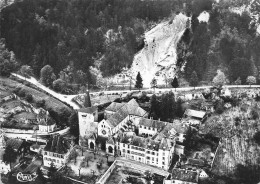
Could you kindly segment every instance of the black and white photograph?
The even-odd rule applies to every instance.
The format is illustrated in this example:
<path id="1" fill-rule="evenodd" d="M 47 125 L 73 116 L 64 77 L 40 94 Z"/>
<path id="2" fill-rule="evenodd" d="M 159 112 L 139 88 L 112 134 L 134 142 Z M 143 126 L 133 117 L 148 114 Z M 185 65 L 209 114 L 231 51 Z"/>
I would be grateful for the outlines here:
<path id="1" fill-rule="evenodd" d="M 0 0 L 0 184 L 260 184 L 260 0 Z"/>

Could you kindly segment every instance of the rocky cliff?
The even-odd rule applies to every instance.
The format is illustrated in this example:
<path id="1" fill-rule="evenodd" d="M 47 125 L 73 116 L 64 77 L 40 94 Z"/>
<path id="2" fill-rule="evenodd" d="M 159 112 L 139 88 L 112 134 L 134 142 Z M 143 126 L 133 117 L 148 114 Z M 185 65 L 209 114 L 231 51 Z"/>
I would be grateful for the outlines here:
<path id="1" fill-rule="evenodd" d="M 135 55 L 134 60 L 132 66 L 130 70 L 134 78 L 140 71 L 143 81 L 144 87 L 150 87 L 151 80 L 155 77 L 157 80 L 158 84 L 165 84 L 164 80 L 167 79 L 175 77 L 176 71 L 180 69 L 176 67 L 176 63 L 177 57 L 176 50 L 177 44 L 183 34 L 185 30 L 187 25 L 188 17 L 180 13 L 180 14 L 176 15 L 174 19 L 169 21 L 165 21 L 159 24 L 153 28 L 149 31 L 145 33 L 145 46 L 140 52 Z"/>
<path id="2" fill-rule="evenodd" d="M 235 107 L 220 115 L 209 118 L 202 129 L 203 133 L 210 133 L 221 138 L 221 142 L 218 149 L 212 169 L 214 173 L 222 175 L 231 174 L 235 171 L 237 164 L 248 165 L 256 165 L 260 164 L 260 146 L 254 141 L 253 137 L 256 132 L 260 130 L 259 116 L 254 117 L 252 111 L 253 108 L 249 107 L 250 103 L 249 105 L 243 105 L 240 107 Z"/>
<path id="3" fill-rule="evenodd" d="M 15 0 L 0 0 L 0 12 L 1 10 L 1 9 L 15 2 L 13 1 Z"/>

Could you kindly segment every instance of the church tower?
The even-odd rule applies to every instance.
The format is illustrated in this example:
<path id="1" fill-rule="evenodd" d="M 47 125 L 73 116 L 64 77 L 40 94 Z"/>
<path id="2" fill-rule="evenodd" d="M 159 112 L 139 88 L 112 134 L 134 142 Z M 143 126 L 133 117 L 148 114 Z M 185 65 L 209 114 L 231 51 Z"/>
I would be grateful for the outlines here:
<path id="1" fill-rule="evenodd" d="M 84 96 L 84 101 L 83 103 L 84 107 L 78 110 L 79 129 L 80 143 L 80 145 L 84 146 L 82 141 L 87 138 L 92 136 L 92 135 L 97 133 L 98 119 L 98 108 L 94 106 L 91 106 L 91 103 L 89 91 L 87 90 Z M 86 139 L 85 141 L 87 141 Z"/>

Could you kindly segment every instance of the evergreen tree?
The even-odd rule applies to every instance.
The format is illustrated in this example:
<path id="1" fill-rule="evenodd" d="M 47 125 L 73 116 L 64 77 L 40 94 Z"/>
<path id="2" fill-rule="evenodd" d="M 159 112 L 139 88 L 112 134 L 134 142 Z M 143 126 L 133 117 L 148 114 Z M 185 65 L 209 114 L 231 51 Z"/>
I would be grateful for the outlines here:
<path id="1" fill-rule="evenodd" d="M 39 167 L 36 172 L 37 176 L 37 183 L 39 183 L 44 184 L 45 182 L 45 176 L 44 178 L 43 173 L 41 169 L 39 168 L 41 167 Z"/>
<path id="2" fill-rule="evenodd" d="M 48 177 L 51 179 L 53 179 L 53 177 L 57 170 L 56 167 L 55 167 L 53 162 L 51 162 L 48 172 Z"/>
<path id="3" fill-rule="evenodd" d="M 76 111 L 74 111 L 70 116 L 68 121 L 70 126 L 70 132 L 73 136 L 78 137 L 79 135 L 79 128 L 78 115 Z"/>
<path id="4" fill-rule="evenodd" d="M 6 163 L 9 163 L 11 167 L 11 163 L 14 162 L 15 162 L 17 155 L 16 153 L 11 146 L 8 145 L 5 150 L 3 157 L 3 161 Z"/>
<path id="5" fill-rule="evenodd" d="M 150 84 L 152 86 L 150 87 L 154 89 L 154 93 L 155 91 L 156 86 L 157 88 L 157 80 L 154 78 L 153 78 Z"/>
<path id="6" fill-rule="evenodd" d="M 160 110 L 159 105 L 159 103 L 157 99 L 157 96 L 154 94 L 153 94 L 150 100 L 150 111 L 149 116 L 155 118 L 153 119 L 157 119 L 159 116 L 159 108 Z"/>
<path id="7" fill-rule="evenodd" d="M 194 90 L 197 85 L 198 85 L 199 81 L 196 71 L 193 71 L 192 76 L 191 74 L 190 85 L 194 87 Z"/>
<path id="8" fill-rule="evenodd" d="M 184 113 L 182 106 L 182 102 L 183 103 L 181 99 L 179 97 L 176 103 L 176 113 L 175 113 L 177 117 L 182 118 L 182 117 Z"/>
<path id="9" fill-rule="evenodd" d="M 27 65 L 23 65 L 22 67 L 21 65 L 20 71 L 21 75 L 27 78 L 30 78 L 28 77 L 33 76 L 33 71 L 31 67 Z"/>
<path id="10" fill-rule="evenodd" d="M 180 87 L 179 86 L 179 84 L 177 78 L 175 77 L 171 82 L 172 87 L 175 88 L 175 91 L 176 91 L 176 88 Z"/>
<path id="11" fill-rule="evenodd" d="M 140 90 L 143 86 L 142 80 L 143 81 L 141 76 L 139 71 L 136 77 L 136 82 L 135 87 L 139 89 L 140 92 Z"/>
<path id="12" fill-rule="evenodd" d="M 241 80 L 239 76 L 235 82 L 234 82 L 237 86 L 240 85 L 241 85 Z"/>

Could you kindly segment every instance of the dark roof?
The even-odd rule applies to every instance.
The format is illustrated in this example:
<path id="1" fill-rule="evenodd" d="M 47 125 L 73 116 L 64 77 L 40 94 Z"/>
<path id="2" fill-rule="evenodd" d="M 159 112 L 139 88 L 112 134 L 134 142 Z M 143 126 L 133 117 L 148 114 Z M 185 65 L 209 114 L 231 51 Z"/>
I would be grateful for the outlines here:
<path id="1" fill-rule="evenodd" d="M 117 112 L 112 115 L 107 119 L 107 123 L 111 124 L 110 125 L 110 126 L 115 127 L 123 120 L 129 115 L 134 115 L 142 117 L 147 113 L 146 111 L 139 107 L 138 103 L 133 99 L 127 103 L 122 106 Z"/>
<path id="2" fill-rule="evenodd" d="M 70 145 L 68 141 L 64 139 L 61 135 L 55 135 L 51 137 L 47 143 L 47 144 L 44 150 L 47 151 L 56 153 L 61 154 L 66 154 L 68 151 Z"/>
<path id="3" fill-rule="evenodd" d="M 90 107 L 78 109 L 78 112 L 88 113 L 89 114 L 93 114 L 96 110 L 97 112 L 97 107 L 93 106 L 94 107 Z"/>
<path id="4" fill-rule="evenodd" d="M 186 169 L 180 169 L 175 168 L 173 169 L 172 170 L 171 176 L 172 174 L 172 180 L 178 180 L 188 182 L 198 183 L 198 173 L 194 171 L 184 170 Z"/>
<path id="5" fill-rule="evenodd" d="M 22 145 L 22 143 L 25 141 L 18 139 L 9 138 L 6 142 L 6 146 L 11 146 L 14 150 L 18 150 Z"/>
<path id="6" fill-rule="evenodd" d="M 83 104 L 85 108 L 90 107 L 91 107 L 91 103 L 89 91 L 87 90 L 86 94 L 84 96 L 84 103 Z"/>
<path id="7" fill-rule="evenodd" d="M 200 159 L 195 159 L 191 158 L 189 159 L 188 159 L 186 164 L 193 166 L 197 166 L 201 167 L 205 166 L 205 162 L 204 161 Z"/>
<path id="8" fill-rule="evenodd" d="M 45 126 L 50 125 L 56 124 L 55 123 L 55 122 L 53 118 L 49 117 L 45 118 L 47 119 L 42 119 L 39 121 L 39 125 L 47 125 Z"/>
<path id="9" fill-rule="evenodd" d="M 125 105 L 125 103 L 121 103 L 113 102 L 105 109 L 108 111 L 116 112 L 117 111 L 123 106 Z"/>
<path id="10" fill-rule="evenodd" d="M 160 131 L 162 128 L 166 126 L 166 124 L 169 124 L 166 122 L 161 121 L 145 118 L 140 118 L 139 125 L 140 125 L 148 127 L 156 128 Z"/>

